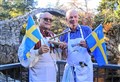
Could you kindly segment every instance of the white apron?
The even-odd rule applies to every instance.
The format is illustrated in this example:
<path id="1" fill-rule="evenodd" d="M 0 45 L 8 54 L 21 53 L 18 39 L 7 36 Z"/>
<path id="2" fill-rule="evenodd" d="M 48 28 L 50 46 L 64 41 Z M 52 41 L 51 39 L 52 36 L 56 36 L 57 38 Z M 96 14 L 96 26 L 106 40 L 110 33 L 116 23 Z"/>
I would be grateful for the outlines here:
<path id="1" fill-rule="evenodd" d="M 76 45 L 79 44 L 81 40 L 85 40 L 84 39 L 81 27 L 80 26 L 79 24 L 80 29 L 81 37 L 82 38 L 70 39 L 70 33 L 68 33 L 68 51 L 67 60 L 67 64 L 66 64 L 63 77 L 62 82 L 93 82 L 93 65 L 91 59 L 91 57 L 88 52 L 86 48 Z M 83 66 L 83 68 L 81 64 L 80 66 L 80 61 L 81 62 L 87 65 L 88 66 Z"/>
<path id="2" fill-rule="evenodd" d="M 29 68 L 29 82 L 56 82 L 56 75 L 57 71 L 56 60 L 56 56 L 52 51 L 51 53 L 49 52 L 47 53 L 45 53 L 40 56 L 39 60 L 35 65 L 34 67 Z M 42 39 L 41 41 L 41 45 L 46 44 L 47 44 L 48 38 L 44 38 L 44 42 Z"/>

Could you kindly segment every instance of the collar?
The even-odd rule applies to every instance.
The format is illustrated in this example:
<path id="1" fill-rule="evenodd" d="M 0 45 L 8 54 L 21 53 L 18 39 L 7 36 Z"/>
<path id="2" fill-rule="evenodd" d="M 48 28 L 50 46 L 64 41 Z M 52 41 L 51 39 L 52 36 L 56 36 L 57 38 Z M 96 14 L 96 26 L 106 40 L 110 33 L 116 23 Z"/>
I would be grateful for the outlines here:
<path id="1" fill-rule="evenodd" d="M 78 24 L 76 28 L 74 31 L 71 30 L 71 28 L 70 28 L 71 32 L 74 32 L 79 31 L 80 30 L 80 26 Z"/>
<path id="2" fill-rule="evenodd" d="M 51 37 L 51 34 L 49 30 L 46 30 L 40 29 L 41 34 L 42 32 L 43 37 Z"/>

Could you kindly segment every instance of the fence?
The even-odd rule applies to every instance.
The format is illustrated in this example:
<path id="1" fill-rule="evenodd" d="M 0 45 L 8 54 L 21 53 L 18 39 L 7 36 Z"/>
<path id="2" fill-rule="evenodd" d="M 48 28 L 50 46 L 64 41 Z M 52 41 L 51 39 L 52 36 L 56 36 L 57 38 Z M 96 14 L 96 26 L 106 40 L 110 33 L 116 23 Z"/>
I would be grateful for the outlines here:
<path id="1" fill-rule="evenodd" d="M 94 70 L 94 82 L 120 82 L 120 75 L 116 72 L 120 71 L 120 66 L 113 64 L 109 64 L 101 67 L 97 66 L 99 65 L 95 63 L 93 64 Z M 63 73 L 64 66 L 66 63 L 66 61 L 62 60 L 64 61 L 57 61 L 58 67 L 58 79 L 57 77 L 58 81 L 59 82 L 61 82 L 62 77 Z"/>
<path id="2" fill-rule="evenodd" d="M 16 63 L 12 64 L 0 65 L 0 82 L 28 82 L 28 69 L 22 67 L 20 63 Z"/>
<path id="3" fill-rule="evenodd" d="M 0 82 L 28 82 L 28 69 L 24 68 L 19 64 L 21 63 L 16 63 L 12 64 L 0 65 Z M 120 82 L 120 74 L 119 76 L 118 71 L 120 71 L 120 66 L 112 64 L 109 64 L 102 67 L 100 67 L 95 63 L 93 64 L 94 68 L 94 82 Z M 61 82 L 62 77 L 63 73 L 64 67 L 66 63 L 65 61 L 57 61 L 58 67 L 58 69 L 57 82 Z"/>

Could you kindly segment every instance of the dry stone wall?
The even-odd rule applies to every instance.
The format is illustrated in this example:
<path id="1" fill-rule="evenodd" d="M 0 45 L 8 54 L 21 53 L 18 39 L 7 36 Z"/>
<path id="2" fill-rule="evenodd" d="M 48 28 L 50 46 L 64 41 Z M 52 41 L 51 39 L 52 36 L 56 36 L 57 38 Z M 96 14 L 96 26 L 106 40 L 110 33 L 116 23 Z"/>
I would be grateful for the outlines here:
<path id="1" fill-rule="evenodd" d="M 27 16 L 23 17 L 25 16 L 21 17 L 17 17 L 17 18 L 3 21 L 2 20 L 2 24 L 0 21 L 0 64 L 11 63 L 16 62 L 18 61 L 16 53 L 17 53 L 17 51 L 20 41 L 19 36 L 20 38 L 20 31 L 22 28 L 23 23 L 25 23 L 27 18 Z"/>

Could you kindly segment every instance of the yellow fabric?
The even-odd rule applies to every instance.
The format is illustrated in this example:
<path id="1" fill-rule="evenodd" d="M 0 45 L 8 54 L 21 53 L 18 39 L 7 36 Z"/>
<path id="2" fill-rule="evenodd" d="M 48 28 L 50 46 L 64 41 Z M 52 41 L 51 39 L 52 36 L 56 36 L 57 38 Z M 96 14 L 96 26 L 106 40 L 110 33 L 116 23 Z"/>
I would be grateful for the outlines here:
<path id="1" fill-rule="evenodd" d="M 100 41 L 99 38 L 98 39 L 97 34 L 94 32 L 93 31 L 92 35 L 96 41 L 96 44 L 90 49 L 92 53 L 96 47 L 100 47 L 99 48 L 104 58 L 106 63 L 108 63 L 107 59 L 102 46 L 101 44 L 105 42 L 103 37 Z"/>

